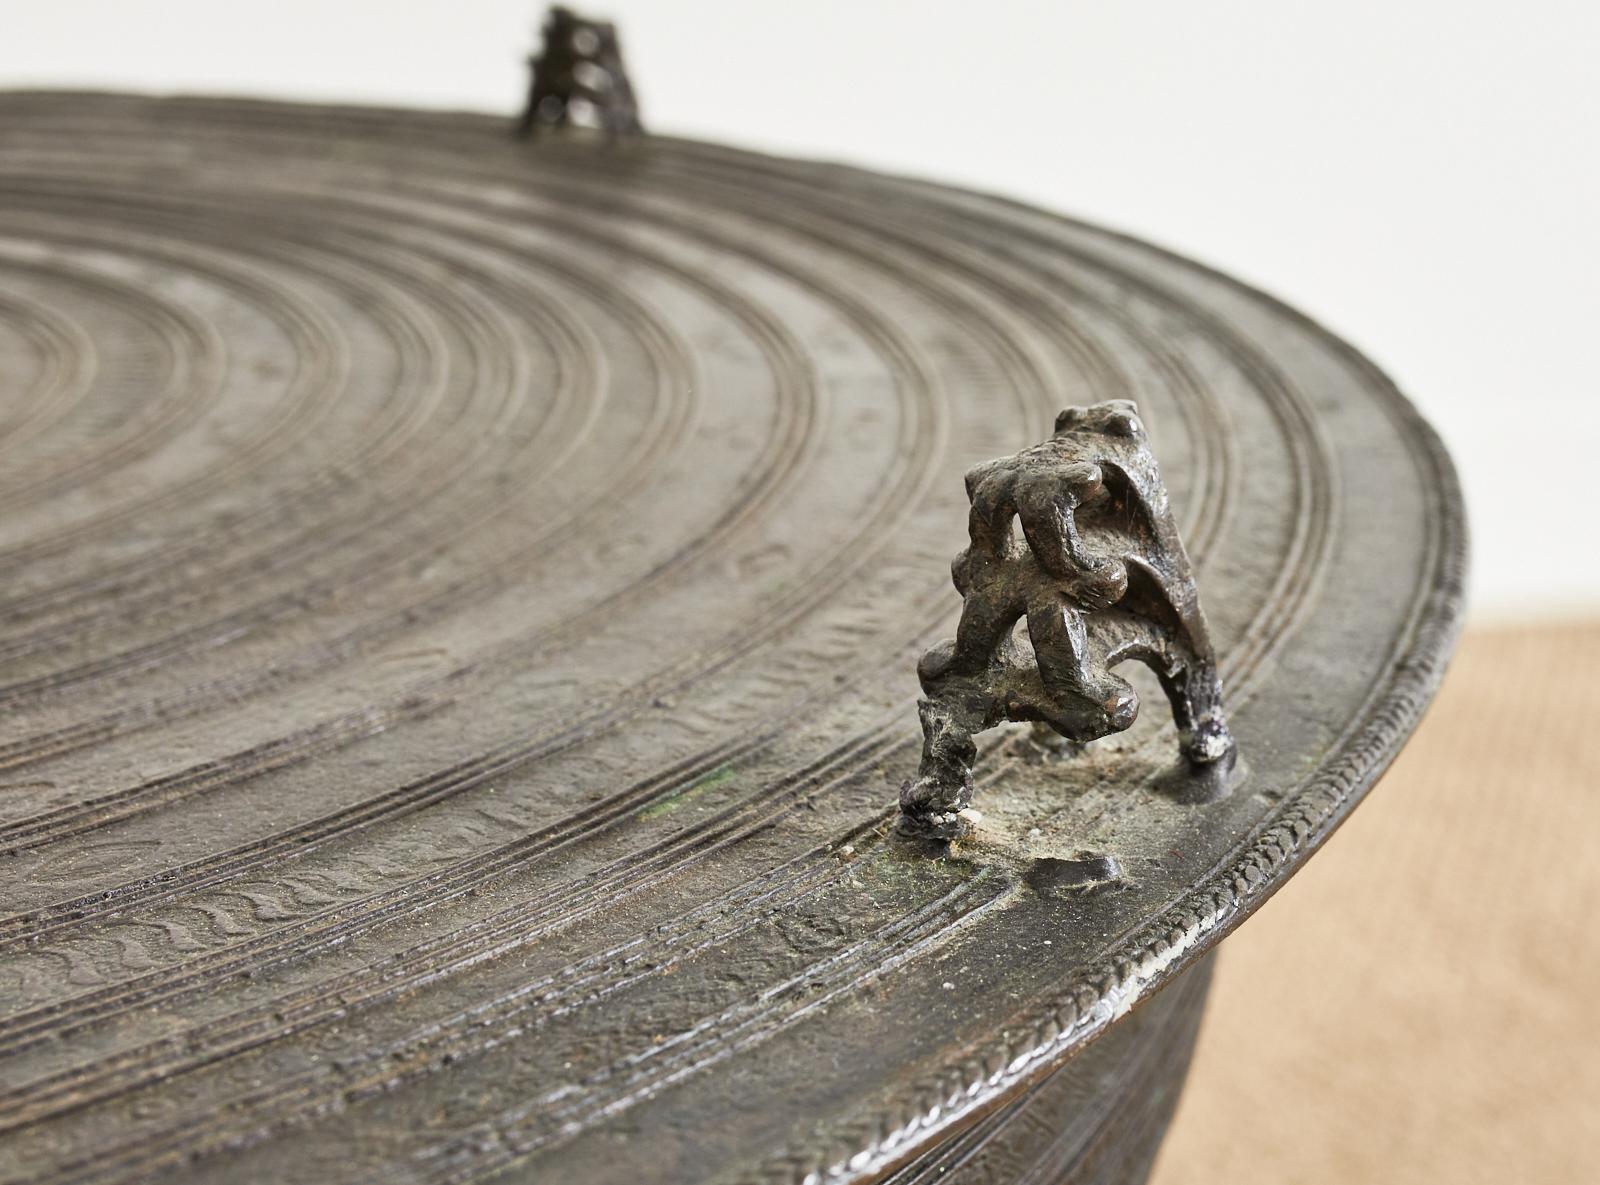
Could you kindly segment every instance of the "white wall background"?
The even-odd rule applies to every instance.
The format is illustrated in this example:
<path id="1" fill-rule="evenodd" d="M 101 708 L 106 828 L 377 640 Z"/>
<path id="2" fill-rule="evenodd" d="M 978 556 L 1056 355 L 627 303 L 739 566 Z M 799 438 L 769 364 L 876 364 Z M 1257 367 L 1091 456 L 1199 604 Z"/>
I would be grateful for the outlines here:
<path id="1" fill-rule="evenodd" d="M 653 128 L 921 174 L 1014 195 L 1137 233 L 1216 265 L 1288 299 L 1361 346 L 1392 373 L 1442 430 L 1463 472 L 1474 526 L 1474 612 L 1479 620 L 1600 609 L 1600 341 L 1600 2 L 1368 0 L 1059 3 L 938 1 L 587 0 L 574 6 L 617 18 L 647 118 Z M 524 55 L 534 45 L 540 7 L 530 0 L 6 0 L 0 15 L 0 87 L 67 86 L 254 94 L 515 111 L 524 93 Z"/>

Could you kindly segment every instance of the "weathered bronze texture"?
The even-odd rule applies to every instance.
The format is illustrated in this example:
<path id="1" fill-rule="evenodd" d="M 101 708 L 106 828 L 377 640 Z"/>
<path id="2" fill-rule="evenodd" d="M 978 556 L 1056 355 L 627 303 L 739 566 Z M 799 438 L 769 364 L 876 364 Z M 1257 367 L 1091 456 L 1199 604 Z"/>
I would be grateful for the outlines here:
<path id="1" fill-rule="evenodd" d="M 586 124 L 602 128 L 610 139 L 644 132 L 634 91 L 623 61 L 620 39 L 613 23 L 586 18 L 559 4 L 549 8 L 542 31 L 541 52 L 529 58 L 529 95 L 516 129 L 518 137 L 534 137 L 541 128 L 555 128 Z"/>
<path id="2" fill-rule="evenodd" d="M 1189 765 L 1205 770 L 1231 761 L 1235 746 L 1224 717 L 1220 677 L 1193 577 L 1143 424 L 1132 401 L 1116 400 L 1060 412 L 1052 438 L 1015 455 L 976 465 L 966 473 L 969 543 L 951 569 L 964 605 L 955 637 L 928 650 L 917 667 L 925 697 L 918 705 L 924 740 L 918 777 L 901 788 L 901 830 L 934 839 L 953 840 L 967 825 L 976 735 L 1005 721 L 1042 723 L 1076 747 L 1131 727 L 1140 703 L 1132 685 L 1109 670 L 1122 661 L 1137 660 L 1152 668 L 1172 706 L 1181 752 Z M 1015 633 L 1025 618 L 1029 650 L 1025 651 Z"/>
<path id="3" fill-rule="evenodd" d="M 886 1178 L 887 1185 L 1128 1185 L 1145 1179 L 1180 1098 L 1210 987 L 1213 958 L 1207 957 L 1078 1056 L 952 1138 L 922 1154 Z"/>
<path id="4" fill-rule="evenodd" d="M 582 128 L 513 140 L 502 117 L 204 99 L 22 93 L 0 99 L 0 1180 L 28 1185 L 536 1181 L 613 1185 L 844 1185 L 942 1165 L 982 1142 L 992 1166 L 1013 1162 L 1092 1181 L 1137 1179 L 1192 1036 L 1192 967 L 1296 871 L 1392 760 L 1433 693 L 1458 623 L 1464 532 L 1449 459 L 1409 403 L 1357 352 L 1275 300 L 1151 245 L 1011 202 L 906 179 L 650 135 L 614 149 Z M 1174 767 L 1173 729 L 1158 711 L 1060 761 L 1017 727 L 978 737 L 979 829 L 945 848 L 894 834 L 898 789 L 918 768 L 916 657 L 957 626 L 947 570 L 970 506 L 957 475 L 1035 444 L 1061 406 L 1136 401 L 1206 606 L 1245 780 L 1203 805 L 1157 789 Z M 1118 669 L 1148 703 L 1158 680 L 1132 662 Z M 1029 1115 L 1062 1123 L 1054 1152 Z"/>

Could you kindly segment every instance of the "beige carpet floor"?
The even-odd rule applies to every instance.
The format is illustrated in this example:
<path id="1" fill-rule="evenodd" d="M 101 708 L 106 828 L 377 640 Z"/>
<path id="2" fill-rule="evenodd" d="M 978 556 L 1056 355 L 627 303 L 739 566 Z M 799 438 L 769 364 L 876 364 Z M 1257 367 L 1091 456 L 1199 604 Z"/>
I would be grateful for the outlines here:
<path id="1" fill-rule="evenodd" d="M 1600 624 L 1469 631 L 1433 708 L 1388 776 L 1294 881 L 1223 945 L 1213 992 L 1186 1092 L 1152 1177 L 1154 1185 L 1271 1182 L 1275 1185 L 1600 1183 Z"/>

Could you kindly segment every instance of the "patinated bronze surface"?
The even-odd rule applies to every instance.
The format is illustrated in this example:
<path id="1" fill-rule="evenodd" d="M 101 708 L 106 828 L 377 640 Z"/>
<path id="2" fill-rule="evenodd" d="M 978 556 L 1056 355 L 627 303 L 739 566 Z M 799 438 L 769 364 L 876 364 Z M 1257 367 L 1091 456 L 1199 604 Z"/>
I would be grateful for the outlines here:
<path id="1" fill-rule="evenodd" d="M 210 100 L 15 93 L 0 98 L 0 1161 L 4 1181 L 841 1182 L 929 1172 L 962 1148 L 1133 1179 L 1033 1142 L 1014 1105 L 1063 1106 L 1128 1149 L 1152 1147 L 1192 1032 L 1193 966 L 1292 873 L 1369 789 L 1414 725 L 1440 676 L 1457 624 L 1464 536 L 1452 472 L 1434 436 L 1385 378 L 1350 348 L 1272 299 L 1148 245 L 992 197 L 680 140 L 559 129 L 519 142 L 493 117 Z M 1036 444 L 1062 407 L 1135 400 L 1200 588 L 1245 778 L 1211 802 L 1165 791 L 1178 737 L 1158 711 L 1064 761 L 1016 725 L 980 737 L 981 826 L 942 852 L 895 832 L 898 788 L 917 774 L 916 657 L 954 629 L 962 605 L 945 575 L 969 509 L 960 474 Z M 1161 695 L 1154 677 L 1128 665 L 1138 695 Z"/>
<path id="2" fill-rule="evenodd" d="M 1139 701 L 1132 685 L 1109 670 L 1125 660 L 1142 661 L 1154 671 L 1171 705 L 1183 756 L 1192 772 L 1211 780 L 1231 767 L 1235 746 L 1224 719 L 1221 683 L 1194 580 L 1143 424 L 1132 401 L 1118 400 L 1060 412 L 1052 438 L 1015 455 L 982 463 L 966 473 L 969 544 L 957 557 L 951 573 L 964 604 L 956 635 L 927 651 L 917 669 L 926 698 L 918 704 L 924 740 L 918 777 L 901 789 L 901 831 L 939 840 L 954 839 L 968 827 L 976 734 L 1006 721 L 1042 723 L 1074 748 L 1128 728 L 1137 717 Z M 1016 634 L 1026 620 L 1027 649 Z"/>

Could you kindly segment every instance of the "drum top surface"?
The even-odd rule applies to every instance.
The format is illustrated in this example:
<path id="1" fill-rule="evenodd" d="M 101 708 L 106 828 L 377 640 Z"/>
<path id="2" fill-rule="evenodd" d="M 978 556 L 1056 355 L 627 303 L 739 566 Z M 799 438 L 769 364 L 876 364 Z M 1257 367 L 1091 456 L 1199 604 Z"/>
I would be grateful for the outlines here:
<path id="1" fill-rule="evenodd" d="M 1018 205 L 928 184 L 665 138 L 515 142 L 489 117 L 200 100 L 0 95 L 0 928 L 0 1173 L 17 1180 L 464 1181 L 482 1176 L 618 1182 L 872 1177 L 999 1104 L 1102 1032 L 1250 913 L 1344 817 L 1407 737 L 1439 678 L 1459 617 L 1463 530 L 1453 474 L 1433 435 L 1375 368 L 1320 328 L 1259 293 L 1148 245 Z M 1022 734 L 996 733 L 979 769 L 980 834 L 939 860 L 889 834 L 896 789 L 917 762 L 915 658 L 955 620 L 948 564 L 965 537 L 965 468 L 1043 439 L 1061 406 L 1132 397 L 1150 428 L 1217 640 L 1246 778 L 1229 798 L 1189 804 L 1152 790 L 1174 747 L 1159 696 L 1132 730 L 1067 761 L 1041 759 Z M 1114 854 L 1122 878 L 1084 888 L 1062 872 L 1080 850 Z"/>

